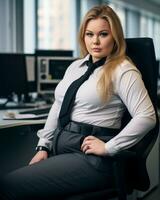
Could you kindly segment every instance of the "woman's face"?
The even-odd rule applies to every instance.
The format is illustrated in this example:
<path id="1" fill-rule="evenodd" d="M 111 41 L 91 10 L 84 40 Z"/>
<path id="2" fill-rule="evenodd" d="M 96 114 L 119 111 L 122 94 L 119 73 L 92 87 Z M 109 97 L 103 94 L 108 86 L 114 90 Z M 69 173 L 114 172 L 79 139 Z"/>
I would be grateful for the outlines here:
<path id="1" fill-rule="evenodd" d="M 94 62 L 104 57 L 108 56 L 111 52 L 113 48 L 114 44 L 114 39 L 113 39 L 109 24 L 105 19 L 97 18 L 98 19 L 93 19 L 89 21 L 86 27 L 84 39 L 86 47 L 90 55 L 92 55 L 93 62 Z"/>

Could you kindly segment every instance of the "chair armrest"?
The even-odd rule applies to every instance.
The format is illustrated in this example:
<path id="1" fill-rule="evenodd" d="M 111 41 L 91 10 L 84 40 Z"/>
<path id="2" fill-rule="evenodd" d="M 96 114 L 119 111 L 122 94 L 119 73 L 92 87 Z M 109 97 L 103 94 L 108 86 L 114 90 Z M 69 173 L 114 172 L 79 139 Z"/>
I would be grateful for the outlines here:
<path id="1" fill-rule="evenodd" d="M 123 150 L 113 156 L 107 156 L 110 157 L 112 160 L 113 158 L 113 173 L 114 183 L 114 187 L 116 190 L 118 194 L 119 199 L 126 200 L 126 194 L 130 194 L 133 190 L 132 186 L 129 185 L 127 179 L 128 179 L 127 175 L 128 171 L 126 163 L 131 160 L 135 160 L 138 156 L 137 153 L 130 150 Z"/>
<path id="2" fill-rule="evenodd" d="M 150 183 L 149 178 L 147 171 L 146 164 L 146 158 L 143 158 L 143 155 L 139 154 L 137 152 L 129 150 L 124 150 L 118 153 L 111 157 L 113 160 L 113 165 L 114 175 L 115 185 L 117 188 L 118 189 L 119 187 L 120 195 L 122 190 L 122 194 L 126 192 L 126 193 L 130 193 L 134 189 L 145 191 L 149 188 Z"/>

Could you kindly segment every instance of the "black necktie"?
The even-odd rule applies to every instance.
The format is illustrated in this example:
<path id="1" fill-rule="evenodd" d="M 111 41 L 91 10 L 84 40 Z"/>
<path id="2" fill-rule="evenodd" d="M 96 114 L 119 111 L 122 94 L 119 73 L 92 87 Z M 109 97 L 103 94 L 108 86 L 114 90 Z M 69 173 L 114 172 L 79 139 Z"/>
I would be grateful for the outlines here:
<path id="1" fill-rule="evenodd" d="M 106 57 L 103 58 L 99 60 L 94 63 L 92 62 L 92 58 L 90 55 L 89 61 L 86 62 L 88 68 L 84 75 L 83 75 L 79 78 L 73 82 L 71 84 L 68 88 L 65 94 L 62 104 L 59 116 L 59 123 L 60 127 L 64 127 L 70 120 L 70 116 L 72 109 L 72 108 L 74 104 L 75 97 L 78 89 L 89 77 L 96 68 L 101 66 L 105 63 L 106 59 Z"/>

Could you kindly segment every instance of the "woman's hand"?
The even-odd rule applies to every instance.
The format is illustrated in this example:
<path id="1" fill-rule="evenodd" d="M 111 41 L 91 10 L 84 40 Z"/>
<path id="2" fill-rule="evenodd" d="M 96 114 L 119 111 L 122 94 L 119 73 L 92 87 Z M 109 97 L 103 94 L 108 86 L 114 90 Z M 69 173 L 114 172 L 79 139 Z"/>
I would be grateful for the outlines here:
<path id="1" fill-rule="evenodd" d="M 45 151 L 38 151 L 34 157 L 32 159 L 29 164 L 30 165 L 38 162 L 42 160 L 44 160 L 48 158 L 48 153 Z"/>
<path id="2" fill-rule="evenodd" d="M 105 141 L 104 143 L 103 141 L 99 139 L 94 136 L 87 136 L 83 141 L 82 145 L 81 146 L 81 150 L 86 154 L 93 154 L 97 155 L 102 156 L 106 155 L 105 145 Z"/>

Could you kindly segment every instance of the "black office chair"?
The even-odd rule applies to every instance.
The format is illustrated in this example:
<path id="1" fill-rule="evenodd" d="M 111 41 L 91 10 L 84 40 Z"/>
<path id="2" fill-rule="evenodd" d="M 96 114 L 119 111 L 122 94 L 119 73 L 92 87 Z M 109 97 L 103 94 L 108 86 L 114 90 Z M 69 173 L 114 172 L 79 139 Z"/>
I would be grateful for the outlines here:
<path id="1" fill-rule="evenodd" d="M 134 189 L 142 191 L 146 191 L 150 187 L 150 182 L 146 167 L 146 160 L 157 138 L 159 130 L 159 122 L 157 112 L 157 88 L 158 68 L 155 57 L 155 53 L 152 38 L 133 38 L 131 39 L 126 39 L 127 47 L 127 54 L 133 61 L 139 70 L 141 71 L 143 80 L 148 91 L 153 104 L 156 111 L 157 120 L 156 125 L 141 141 L 131 148 L 122 152 L 117 155 L 113 157 L 114 163 L 114 184 L 109 189 L 96 191 L 85 193 L 78 194 L 64 198 L 66 200 L 105 200 L 116 197 L 119 200 L 127 200 L 127 194 L 131 194 Z M 123 117 L 122 124 L 122 128 L 128 123 L 131 118 L 127 110 Z"/>

